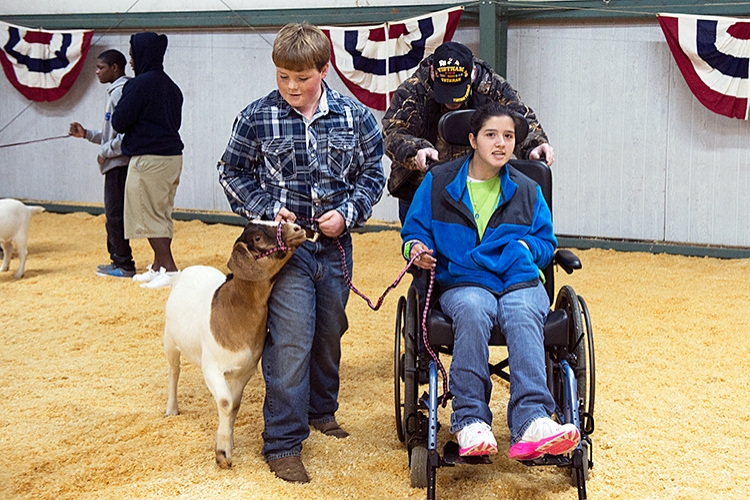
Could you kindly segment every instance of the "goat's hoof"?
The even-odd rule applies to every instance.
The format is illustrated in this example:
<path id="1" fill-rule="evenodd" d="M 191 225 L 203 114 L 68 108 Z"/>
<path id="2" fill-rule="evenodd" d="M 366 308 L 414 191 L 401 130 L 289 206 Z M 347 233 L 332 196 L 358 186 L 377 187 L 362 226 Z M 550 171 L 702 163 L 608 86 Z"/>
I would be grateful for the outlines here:
<path id="1" fill-rule="evenodd" d="M 216 450 L 216 462 L 219 467 L 223 469 L 230 469 L 232 464 L 231 459 L 226 456 L 226 452 L 222 450 Z"/>

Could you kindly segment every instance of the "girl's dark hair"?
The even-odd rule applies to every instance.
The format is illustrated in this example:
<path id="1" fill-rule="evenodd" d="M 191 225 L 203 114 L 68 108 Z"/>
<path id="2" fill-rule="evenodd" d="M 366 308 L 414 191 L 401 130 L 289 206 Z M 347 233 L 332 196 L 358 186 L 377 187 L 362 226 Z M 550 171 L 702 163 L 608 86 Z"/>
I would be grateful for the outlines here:
<path id="1" fill-rule="evenodd" d="M 126 59 L 124 55 L 119 51 L 114 49 L 110 49 L 105 51 L 98 55 L 97 59 L 104 61 L 107 65 L 111 66 L 117 64 L 122 71 L 125 71 L 126 65 Z"/>
<path id="2" fill-rule="evenodd" d="M 528 125 L 525 119 L 518 114 L 512 111 L 505 106 L 495 102 L 490 102 L 476 109 L 471 117 L 469 125 L 470 132 L 476 137 L 482 127 L 490 118 L 506 116 L 511 118 L 514 122 L 514 126 L 516 138 L 516 145 L 521 144 L 525 139 L 528 134 Z"/>

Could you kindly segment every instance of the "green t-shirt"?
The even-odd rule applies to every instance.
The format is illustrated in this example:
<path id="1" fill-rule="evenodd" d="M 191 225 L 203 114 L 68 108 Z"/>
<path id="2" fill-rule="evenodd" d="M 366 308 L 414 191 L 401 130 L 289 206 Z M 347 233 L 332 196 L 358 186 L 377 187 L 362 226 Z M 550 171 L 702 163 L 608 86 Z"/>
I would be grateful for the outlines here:
<path id="1" fill-rule="evenodd" d="M 499 176 L 495 176 L 490 179 L 483 181 L 476 180 L 469 177 L 467 179 L 467 186 L 472 204 L 473 212 L 480 238 L 482 238 L 489 220 L 497 207 L 500 198 L 501 190 L 500 180 Z"/>

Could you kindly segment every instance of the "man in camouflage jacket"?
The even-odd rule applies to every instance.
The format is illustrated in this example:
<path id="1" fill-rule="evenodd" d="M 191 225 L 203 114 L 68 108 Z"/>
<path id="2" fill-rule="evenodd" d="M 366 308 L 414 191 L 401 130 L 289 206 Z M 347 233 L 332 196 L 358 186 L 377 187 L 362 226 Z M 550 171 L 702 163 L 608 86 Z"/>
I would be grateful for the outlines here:
<path id="1" fill-rule="evenodd" d="M 401 84 L 393 95 L 390 106 L 382 120 L 387 155 L 391 160 L 391 170 L 388 182 L 388 191 L 395 197 L 399 198 L 399 217 L 403 221 L 414 193 L 422 180 L 427 167 L 428 160 L 445 162 L 467 154 L 471 148 L 462 146 L 451 146 L 438 137 L 438 123 L 441 116 L 454 109 L 475 109 L 488 102 L 494 101 L 504 105 L 525 117 L 529 125 L 529 134 L 524 142 L 516 146 L 515 154 L 518 159 L 545 159 L 550 166 L 554 161 L 554 152 L 532 109 L 522 103 L 516 90 L 485 62 L 475 57 L 468 48 L 456 42 L 446 42 L 437 48 L 435 52 L 423 60 L 413 75 Z M 463 58 L 466 66 L 464 83 L 453 83 L 462 78 L 442 78 L 446 75 L 440 70 L 447 68 L 463 70 L 460 62 Z M 448 97 L 444 91 L 454 87 L 453 98 Z M 453 73 L 447 76 L 455 77 Z"/>

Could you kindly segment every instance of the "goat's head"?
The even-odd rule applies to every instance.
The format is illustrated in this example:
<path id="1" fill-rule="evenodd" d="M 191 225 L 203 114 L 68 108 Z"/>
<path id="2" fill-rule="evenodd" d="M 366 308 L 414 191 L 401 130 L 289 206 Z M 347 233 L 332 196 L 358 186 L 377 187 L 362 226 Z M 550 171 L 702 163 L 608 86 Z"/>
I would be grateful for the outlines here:
<path id="1" fill-rule="evenodd" d="M 227 265 L 232 272 L 237 278 L 250 281 L 262 281 L 270 279 L 277 273 L 293 254 L 294 250 L 304 242 L 306 238 L 305 232 L 298 224 L 288 223 L 281 223 L 281 238 L 287 249 L 272 250 L 280 247 L 278 239 L 278 233 L 279 223 L 267 221 L 252 221 L 247 224 L 239 238 L 235 242 L 232 253 Z"/>

